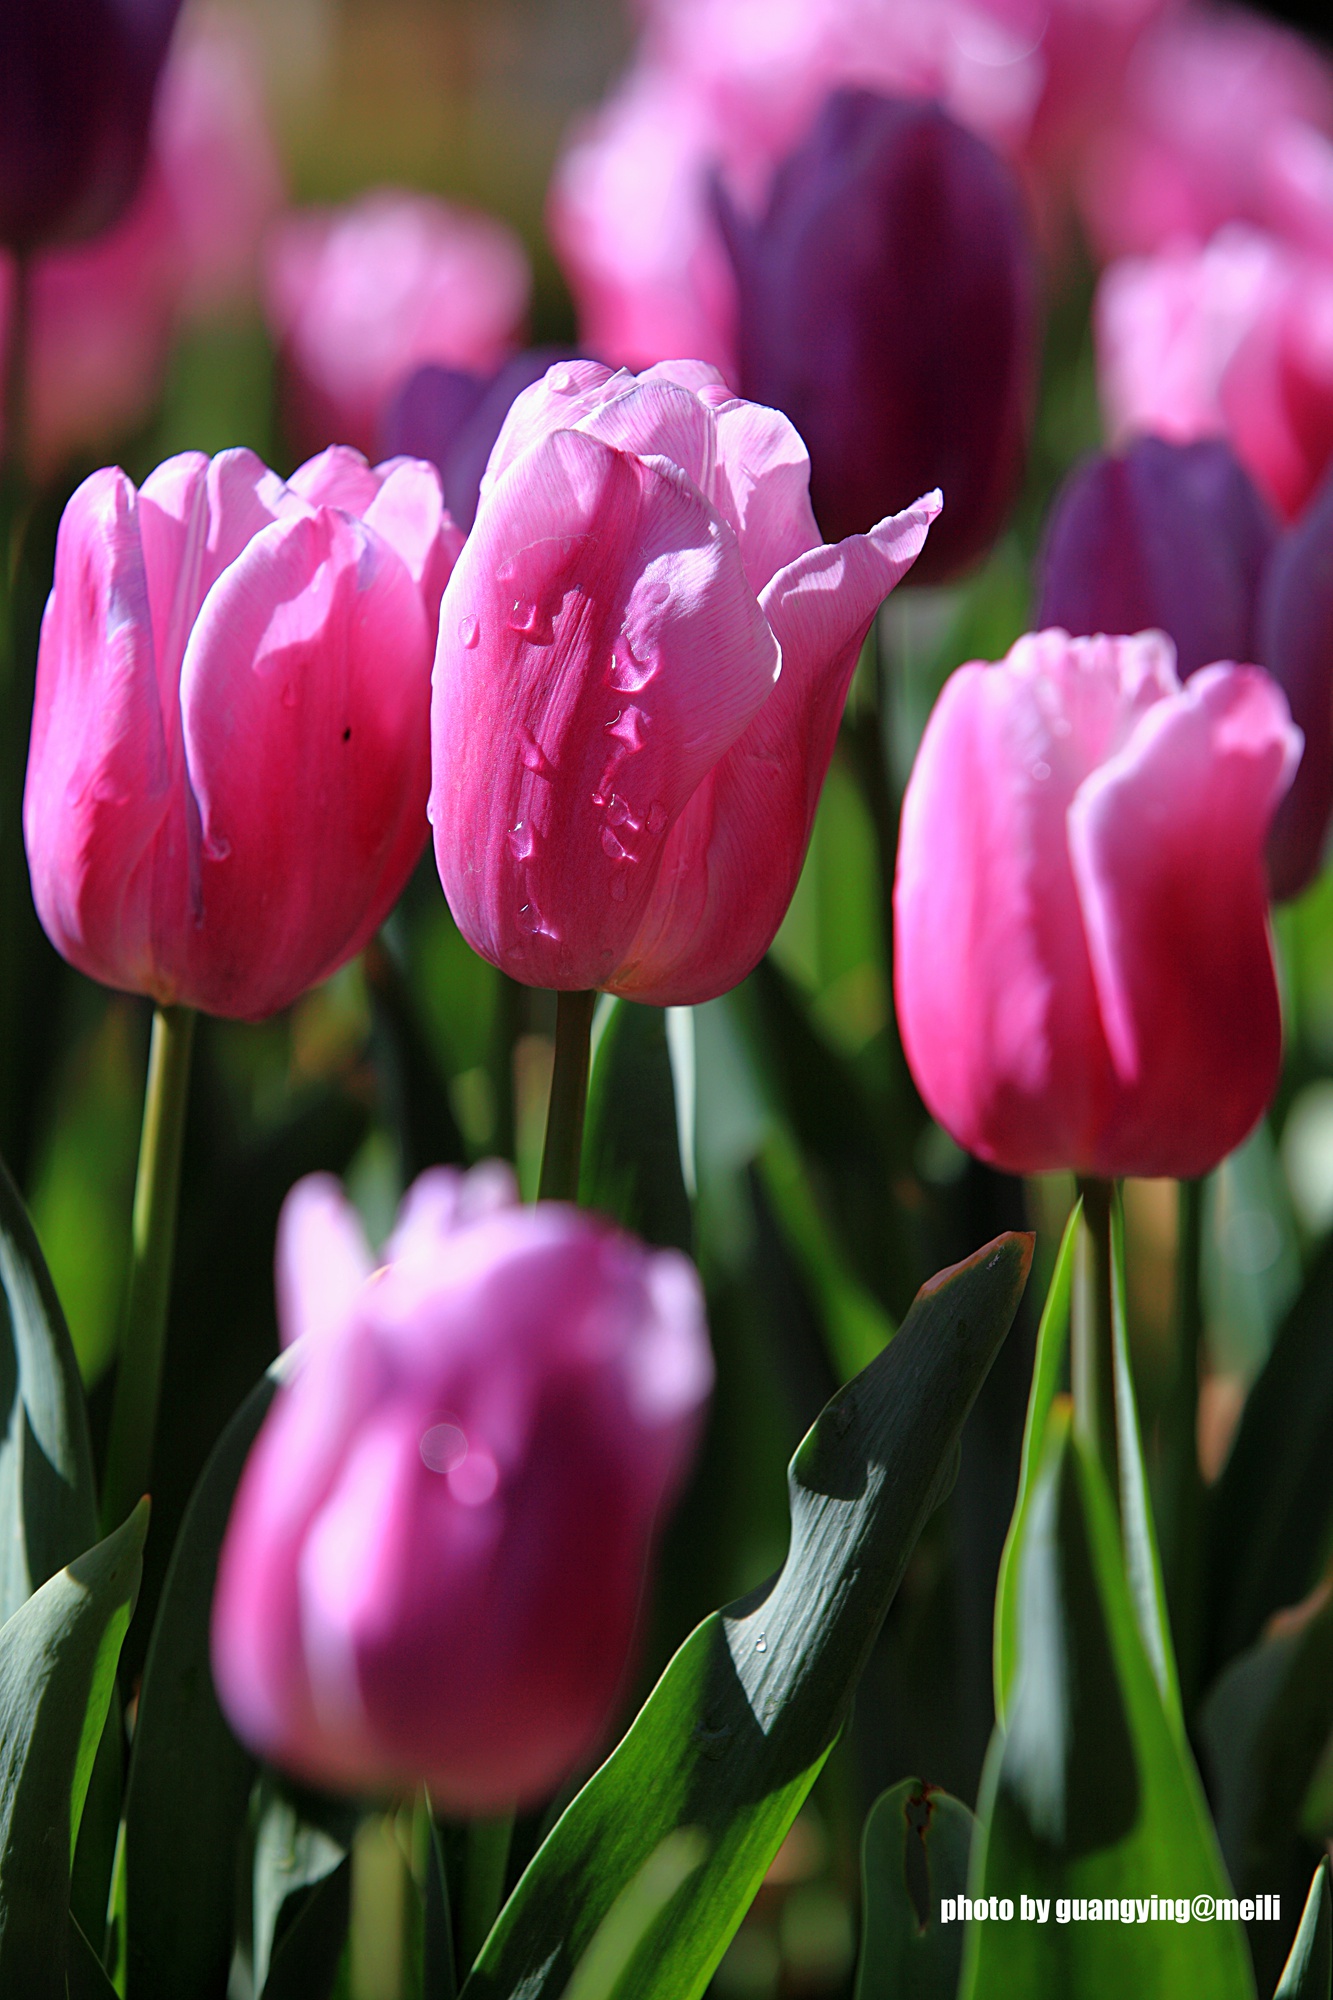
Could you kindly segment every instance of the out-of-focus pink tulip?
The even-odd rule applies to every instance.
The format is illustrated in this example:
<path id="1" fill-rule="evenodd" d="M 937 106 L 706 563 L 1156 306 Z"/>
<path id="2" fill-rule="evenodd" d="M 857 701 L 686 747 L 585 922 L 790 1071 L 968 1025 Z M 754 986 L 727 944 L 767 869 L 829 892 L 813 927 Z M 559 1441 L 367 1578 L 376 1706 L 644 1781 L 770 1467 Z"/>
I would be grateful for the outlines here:
<path id="1" fill-rule="evenodd" d="M 950 678 L 928 723 L 904 801 L 896 892 L 895 998 L 908 1060 L 929 1109 L 959 1143 L 990 1163 L 1017 1174 L 1067 1167 L 1091 1176 L 1197 1176 L 1215 1165 L 1255 1124 L 1277 1083 L 1281 1020 L 1267 922 L 1264 839 L 1300 756 L 1301 740 L 1278 686 L 1258 668 L 1214 663 L 1179 686 L 1171 643 L 1160 634 L 1072 640 L 1058 629 L 1024 637 L 998 665 L 968 664 Z"/>
<path id="2" fill-rule="evenodd" d="M 372 469 L 350 450 L 328 451 L 284 483 L 243 449 L 212 459 L 185 453 L 157 469 L 138 492 L 119 469 L 96 472 L 73 495 L 60 526 L 53 588 L 43 621 L 23 816 L 36 909 L 51 940 L 69 961 L 103 983 L 226 1015 L 257 1019 L 286 1004 L 360 950 L 393 905 L 423 845 L 428 784 L 429 667 L 438 603 L 459 538 L 444 510 L 435 468 L 405 459 Z"/>
<path id="3" fill-rule="evenodd" d="M 380 414 L 390 394 L 418 367 L 431 362 L 475 373 L 492 373 L 519 343 L 531 285 L 527 257 L 514 231 L 491 217 L 424 195 L 381 189 L 343 208 L 294 211 L 273 228 L 265 255 L 266 311 L 287 372 L 289 429 L 298 448 L 310 451 L 335 440 L 373 451 Z"/>
<path id="4" fill-rule="evenodd" d="M 697 1277 L 678 1252 L 652 1252 L 584 1212 L 552 1204 L 520 1209 L 504 1170 L 484 1166 L 467 1177 L 436 1168 L 411 1188 L 378 1271 L 338 1184 L 317 1176 L 291 1191 L 278 1230 L 279 1305 L 285 1339 L 306 1336 L 295 1377 L 281 1390 L 245 1468 L 222 1553 L 212 1621 L 213 1672 L 223 1706 L 242 1739 L 301 1777 L 340 1789 L 391 1792 L 426 1783 L 437 1808 L 469 1817 L 536 1802 L 595 1751 L 627 1676 L 653 1535 L 686 1467 L 713 1377 Z"/>
<path id="5" fill-rule="evenodd" d="M 1225 436 L 1269 500 L 1288 520 L 1300 511 L 1333 455 L 1333 263 L 1292 249 L 1260 232 L 1235 224 L 1221 231 L 1202 251 L 1180 246 L 1152 258 L 1123 260 L 1106 271 L 1099 287 L 1095 314 L 1101 399 L 1112 443 L 1147 431 L 1181 442 L 1205 436 Z"/>
<path id="6" fill-rule="evenodd" d="M 559 365 L 515 401 L 488 465 L 476 521 L 442 603 L 432 711 L 432 815 L 437 863 L 455 919 L 475 950 L 525 983 L 560 989 L 604 988 L 661 1005 L 701 1001 L 728 990 L 751 970 L 772 940 L 795 887 L 848 686 L 871 617 L 919 552 L 940 501 L 933 494 L 864 535 L 823 546 L 810 510 L 808 454 L 783 416 L 732 397 L 714 371 L 696 363 L 668 363 L 638 378 L 581 361 Z"/>
<path id="7" fill-rule="evenodd" d="M 117 223 L 93 241 L 41 253 L 34 260 L 24 392 L 31 470 L 46 478 L 74 455 L 100 450 L 146 421 L 160 392 L 171 345 L 183 315 L 208 316 L 244 308 L 253 296 L 259 237 L 281 195 L 281 174 L 264 118 L 262 94 L 247 47 L 231 30 L 206 17 L 183 23 L 159 88 L 150 153 L 137 196 Z M 7 350 L 12 316 L 13 264 L 0 252 L 0 354 Z"/>

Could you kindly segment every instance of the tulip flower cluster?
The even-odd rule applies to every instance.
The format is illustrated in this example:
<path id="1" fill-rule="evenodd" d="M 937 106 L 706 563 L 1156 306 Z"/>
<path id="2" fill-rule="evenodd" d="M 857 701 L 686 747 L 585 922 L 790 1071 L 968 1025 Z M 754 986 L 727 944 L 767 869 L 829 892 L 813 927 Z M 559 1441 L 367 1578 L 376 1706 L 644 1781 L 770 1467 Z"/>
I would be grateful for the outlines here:
<path id="1" fill-rule="evenodd" d="M 686 1467 L 713 1376 L 697 1277 L 678 1252 L 650 1252 L 591 1217 L 554 1205 L 520 1210 L 510 1174 L 493 1165 L 467 1175 L 433 1169 L 410 1189 L 378 1269 L 338 1184 L 317 1176 L 292 1189 L 279 1227 L 278 1292 L 284 1342 L 300 1342 L 294 1379 L 281 1391 L 247 1465 L 224 1546 L 213 1617 L 213 1663 L 223 1704 L 245 1740 L 306 1779 L 343 1789 L 390 1791 L 425 1781 L 437 1806 L 454 1814 L 492 1813 L 541 1798 L 596 1748 L 625 1677 L 639 1615 L 648 1546 Z"/>

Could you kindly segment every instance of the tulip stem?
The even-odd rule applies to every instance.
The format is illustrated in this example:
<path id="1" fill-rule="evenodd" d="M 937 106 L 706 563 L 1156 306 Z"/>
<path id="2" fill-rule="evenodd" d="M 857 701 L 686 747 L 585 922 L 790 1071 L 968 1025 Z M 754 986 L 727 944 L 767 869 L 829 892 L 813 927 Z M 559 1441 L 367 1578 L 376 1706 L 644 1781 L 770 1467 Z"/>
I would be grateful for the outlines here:
<path id="1" fill-rule="evenodd" d="M 1112 1315 L 1112 1266 L 1111 1221 L 1113 1190 L 1111 1182 L 1094 1178 L 1079 1178 L 1078 1191 L 1083 1203 L 1071 1329 L 1071 1378 L 1076 1430 L 1101 1461 L 1113 1498 L 1119 1494 Z"/>
<path id="2" fill-rule="evenodd" d="M 154 1012 L 133 1213 L 129 1278 L 112 1411 L 102 1503 L 103 1534 L 113 1531 L 149 1485 L 165 1348 L 165 1327 L 173 1259 L 182 1147 L 195 1016 L 193 1009 L 158 1006 Z"/>
<path id="3" fill-rule="evenodd" d="M 501 1908 L 514 1822 L 512 1814 L 498 1818 L 472 1821 L 468 1826 L 462 1873 L 458 1928 L 459 1966 L 464 1978 L 478 1957 Z"/>
<path id="4" fill-rule="evenodd" d="M 1175 1376 L 1165 1413 L 1164 1526 L 1166 1586 L 1183 1696 L 1188 1704 L 1193 1689 L 1200 1609 L 1199 1543 L 1203 1524 L 1204 1492 L 1198 1457 L 1198 1405 L 1201 1346 L 1204 1324 L 1201 1282 L 1204 1180 L 1195 1179 L 1178 1182 L 1178 1215 L 1175 1298 Z"/>
<path id="5" fill-rule="evenodd" d="M 558 992 L 554 1063 L 538 1194 L 540 1200 L 578 1201 L 583 1132 L 589 1077 L 591 1028 L 597 995 L 595 991 Z"/>

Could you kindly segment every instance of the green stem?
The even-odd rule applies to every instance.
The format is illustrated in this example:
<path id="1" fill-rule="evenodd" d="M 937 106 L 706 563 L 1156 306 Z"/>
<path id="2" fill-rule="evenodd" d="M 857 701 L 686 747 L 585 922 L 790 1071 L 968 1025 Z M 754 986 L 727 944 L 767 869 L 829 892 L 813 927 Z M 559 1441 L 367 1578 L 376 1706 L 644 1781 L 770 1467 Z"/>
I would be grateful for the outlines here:
<path id="1" fill-rule="evenodd" d="M 595 991 L 558 992 L 554 1064 L 538 1195 L 540 1200 L 578 1201 L 583 1132 L 589 1076 L 591 1026 L 597 995 Z"/>
<path id="2" fill-rule="evenodd" d="M 1164 1486 L 1165 1580 L 1183 1695 L 1188 1703 L 1194 1682 L 1201 1610 L 1199 1547 L 1204 1517 L 1204 1489 L 1199 1467 L 1197 1439 L 1200 1362 L 1204 1322 L 1201 1280 L 1204 1180 L 1198 1179 L 1179 1182 L 1175 1301 L 1175 1374 L 1164 1417 L 1165 1443 Z"/>
<path id="3" fill-rule="evenodd" d="M 464 1978 L 478 1957 L 501 1907 L 514 1821 L 512 1815 L 494 1819 L 472 1821 L 467 1830 L 459 1905 L 458 1938 L 459 1966 Z"/>
<path id="4" fill-rule="evenodd" d="M 1071 1330 L 1071 1376 L 1075 1429 L 1100 1460 L 1113 1498 L 1119 1495 L 1112 1323 L 1111 1224 L 1113 1189 L 1109 1181 L 1080 1177 L 1077 1188 L 1083 1202 Z"/>
<path id="5" fill-rule="evenodd" d="M 195 1016 L 192 1009 L 158 1006 L 154 1013 L 133 1214 L 129 1282 L 115 1386 L 102 1505 L 103 1533 L 107 1533 L 120 1523 L 149 1485 L 165 1348 L 165 1327 L 174 1249 L 182 1147 Z"/>

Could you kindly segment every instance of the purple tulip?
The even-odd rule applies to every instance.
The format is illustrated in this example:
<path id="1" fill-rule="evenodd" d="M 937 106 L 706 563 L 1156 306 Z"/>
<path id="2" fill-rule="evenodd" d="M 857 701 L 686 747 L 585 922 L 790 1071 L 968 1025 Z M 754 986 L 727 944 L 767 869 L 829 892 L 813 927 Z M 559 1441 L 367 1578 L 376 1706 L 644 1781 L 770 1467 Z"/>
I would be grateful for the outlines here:
<path id="1" fill-rule="evenodd" d="M 238 1734 L 257 1751 L 309 1780 L 345 1790 L 395 1791 L 426 1782 L 435 1805 L 455 1815 L 491 1814 L 547 1795 L 596 1749 L 627 1676 L 652 1538 L 687 1466 L 713 1376 L 697 1276 L 681 1254 L 651 1251 L 585 1212 L 554 1204 L 518 1208 L 510 1172 L 493 1162 L 466 1175 L 435 1168 L 410 1189 L 379 1269 L 337 1182 L 315 1175 L 293 1188 L 278 1226 L 278 1307 L 285 1342 L 304 1336 L 297 1372 L 275 1401 L 244 1471 L 222 1553 L 211 1628 L 214 1673 L 221 1701 Z"/>
<path id="2" fill-rule="evenodd" d="M 1284 689 L 1295 721 L 1305 734 L 1305 751 L 1293 787 L 1276 814 L 1267 855 L 1274 898 L 1289 898 L 1307 885 L 1318 870 L 1333 803 L 1333 474 L 1329 475 L 1298 523 L 1282 537 L 1267 570 L 1259 614 L 1258 656 Z"/>
<path id="3" fill-rule="evenodd" d="M 468 533 L 475 518 L 481 481 L 493 447 L 516 395 L 543 377 L 552 364 L 574 358 L 571 350 L 551 346 L 529 349 L 509 359 L 489 378 L 429 363 L 405 379 L 386 407 L 380 426 L 380 455 L 384 458 L 403 456 L 428 460 L 440 470 L 446 504 L 456 525 Z"/>
<path id="4" fill-rule="evenodd" d="M 6 0 L 0 11 L 0 241 L 23 253 L 47 241 L 92 235 L 105 228 L 126 205 L 138 184 L 146 153 L 154 94 L 181 0 Z"/>
<path id="5" fill-rule="evenodd" d="M 916 581 L 940 581 L 983 554 L 999 531 L 1021 475 L 1033 397 L 1036 350 L 1034 257 L 1018 184 L 999 156 L 935 105 L 840 89 L 829 97 L 809 137 L 779 168 L 767 213 L 757 225 L 746 224 L 719 190 L 718 201 L 739 287 L 741 393 L 787 413 L 811 451 L 813 509 L 830 541 L 865 530 L 937 485 L 946 507 L 915 570 Z"/>
<path id="6" fill-rule="evenodd" d="M 1263 659 L 1256 643 L 1260 582 L 1278 533 L 1270 510 L 1226 442 L 1216 439 L 1181 445 L 1150 436 L 1138 439 L 1121 453 L 1095 455 L 1073 471 L 1056 498 L 1039 564 L 1037 629 L 1059 626 L 1074 635 L 1129 634 L 1156 627 L 1174 639 L 1182 679 L 1213 662 Z"/>

